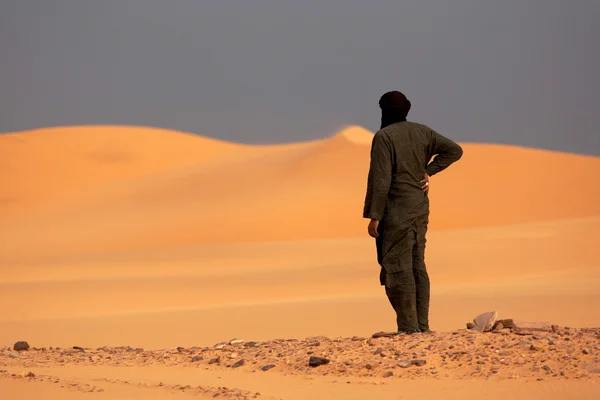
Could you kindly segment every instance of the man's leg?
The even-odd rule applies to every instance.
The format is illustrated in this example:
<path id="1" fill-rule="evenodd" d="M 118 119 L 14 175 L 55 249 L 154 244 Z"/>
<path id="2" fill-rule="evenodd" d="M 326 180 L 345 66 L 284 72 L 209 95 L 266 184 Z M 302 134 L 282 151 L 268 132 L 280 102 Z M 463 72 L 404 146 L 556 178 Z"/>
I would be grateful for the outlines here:
<path id="1" fill-rule="evenodd" d="M 429 330 L 429 317 L 430 295 L 430 282 L 425 262 L 425 252 L 426 236 L 428 221 L 428 216 L 417 221 L 416 227 L 417 229 L 416 242 L 413 249 L 413 273 L 415 282 L 416 296 L 416 307 L 418 318 L 418 325 L 420 330 L 424 332 Z"/>
<path id="2" fill-rule="evenodd" d="M 416 240 L 416 232 L 409 228 L 402 235 L 402 237 L 398 237 L 393 249 L 392 254 L 386 255 L 385 263 L 387 272 L 385 276 L 385 282 L 386 294 L 396 313 L 398 330 L 402 332 L 413 333 L 419 331 L 416 294 L 416 288 L 413 270 L 413 250 Z"/>
<path id="3" fill-rule="evenodd" d="M 414 282 L 411 271 L 406 273 L 391 273 L 386 275 L 386 294 L 396 313 L 397 328 L 399 332 L 413 333 L 419 331 Z"/>

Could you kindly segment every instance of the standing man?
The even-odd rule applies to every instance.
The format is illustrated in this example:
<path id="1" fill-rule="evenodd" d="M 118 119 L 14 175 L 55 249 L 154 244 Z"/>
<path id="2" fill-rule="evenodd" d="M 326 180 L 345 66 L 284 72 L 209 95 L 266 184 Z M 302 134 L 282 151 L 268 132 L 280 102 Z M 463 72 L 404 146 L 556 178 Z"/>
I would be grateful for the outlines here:
<path id="1" fill-rule="evenodd" d="M 375 135 L 372 142 L 371 159 L 363 217 L 369 219 L 368 234 L 376 239 L 378 262 L 381 266 L 380 283 L 385 286 L 386 294 L 397 315 L 397 331 L 406 333 L 429 332 L 429 315 L 430 283 L 424 259 L 426 237 L 429 215 L 429 177 L 443 170 L 461 158 L 463 151 L 459 145 L 424 125 L 405 120 L 412 104 L 404 95 L 396 90 L 383 95 L 378 103 L 381 109 L 381 128 Z"/>

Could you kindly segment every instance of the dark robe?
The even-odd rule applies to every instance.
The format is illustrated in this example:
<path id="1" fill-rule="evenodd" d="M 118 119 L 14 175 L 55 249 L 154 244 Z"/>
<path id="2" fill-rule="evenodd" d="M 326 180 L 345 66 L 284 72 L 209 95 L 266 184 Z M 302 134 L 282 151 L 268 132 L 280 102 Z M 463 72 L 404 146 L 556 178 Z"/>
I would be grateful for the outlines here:
<path id="1" fill-rule="evenodd" d="M 399 331 L 412 332 L 429 330 L 429 297 L 430 285 L 424 259 L 427 226 L 429 217 L 429 200 L 427 192 L 423 192 L 421 182 L 427 173 L 430 177 L 443 170 L 462 157 L 462 147 L 423 124 L 401 121 L 386 126 L 378 131 L 373 138 L 371 153 L 371 159 L 363 217 L 379 221 L 379 237 L 376 241 L 378 261 L 381 266 L 380 283 L 385 286 L 387 296 L 396 312 Z"/>

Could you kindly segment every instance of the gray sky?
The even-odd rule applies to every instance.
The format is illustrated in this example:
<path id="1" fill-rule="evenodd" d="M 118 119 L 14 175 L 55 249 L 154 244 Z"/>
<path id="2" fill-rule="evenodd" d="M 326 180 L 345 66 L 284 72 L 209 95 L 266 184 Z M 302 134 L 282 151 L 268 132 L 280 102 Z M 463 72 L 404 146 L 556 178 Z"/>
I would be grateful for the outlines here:
<path id="1" fill-rule="evenodd" d="M 399 89 L 414 103 L 409 119 L 425 123 L 455 140 L 514 144 L 600 155 L 600 134 L 596 117 L 600 111 L 600 23 L 600 0 L 369 0 L 304 0 L 300 1 L 266 0 L 4 0 L 0 7 L 0 132 L 61 125 L 112 124 L 157 126 L 247 143 L 289 142 L 328 136 L 344 124 L 358 124 L 374 131 L 379 127 L 378 97 L 388 90 Z M 543 172 L 543 166 L 533 166 L 534 173 Z"/>

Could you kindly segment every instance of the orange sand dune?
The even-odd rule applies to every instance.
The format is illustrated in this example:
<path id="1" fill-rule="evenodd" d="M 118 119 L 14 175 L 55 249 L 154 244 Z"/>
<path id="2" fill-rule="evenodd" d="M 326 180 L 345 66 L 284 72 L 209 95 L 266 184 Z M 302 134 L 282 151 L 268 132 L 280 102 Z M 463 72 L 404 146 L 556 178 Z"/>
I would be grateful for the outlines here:
<path id="1" fill-rule="evenodd" d="M 59 148 L 62 172 L 48 171 L 27 188 L 19 186 L 22 179 L 10 178 L 4 198 L 22 197 L 25 204 L 34 202 L 34 188 L 56 198 L 81 181 L 86 191 L 77 198 L 65 199 L 16 219 L 2 231 L 0 255 L 24 256 L 33 245 L 39 254 L 80 254 L 222 242 L 290 240 L 358 236 L 364 234 L 365 222 L 361 217 L 369 160 L 369 144 L 373 134 L 358 127 L 351 127 L 329 139 L 286 146 L 241 146 L 165 131 L 141 131 L 131 128 L 94 128 L 93 140 L 96 157 L 92 162 L 81 138 L 87 133 L 72 130 L 45 133 L 42 140 L 52 146 L 41 147 L 42 134 L 23 134 L 20 144 L 24 153 L 30 146 L 33 154 Z M 464 144 L 464 157 L 455 165 L 431 179 L 432 229 L 463 228 L 592 216 L 600 215 L 596 178 L 600 172 L 600 158 L 498 145 Z M 145 160 L 117 166 L 98 161 L 99 148 L 113 158 Z M 34 166 L 12 157 L 13 169 L 25 171 L 14 176 L 24 176 Z M 71 180 L 65 170 L 77 177 Z M 29 141 L 37 143 L 41 144 L 26 146 Z M 18 135 L 7 139 L 17 141 Z"/>
<path id="2" fill-rule="evenodd" d="M 3 174 L 0 189 L 0 215 L 25 209 L 50 200 L 63 198 L 69 195 L 84 193 L 112 181 L 161 172 L 170 168 L 199 164 L 230 154 L 237 154 L 251 147 L 169 130 L 141 127 L 105 126 L 80 126 L 76 127 L 51 128 L 0 135 L 0 166 Z"/>

